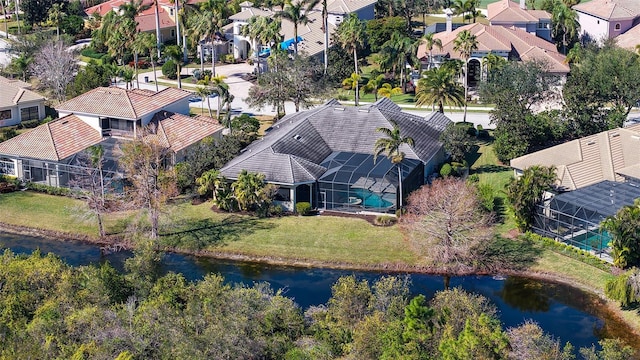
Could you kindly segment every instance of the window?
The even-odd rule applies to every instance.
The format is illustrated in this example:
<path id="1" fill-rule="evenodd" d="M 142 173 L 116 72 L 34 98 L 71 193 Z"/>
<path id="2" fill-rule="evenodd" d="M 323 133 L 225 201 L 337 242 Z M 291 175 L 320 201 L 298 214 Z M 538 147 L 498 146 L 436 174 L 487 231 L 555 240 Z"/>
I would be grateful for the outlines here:
<path id="1" fill-rule="evenodd" d="M 174 14 L 174 9 L 170 9 L 170 16 L 173 16 Z"/>
<path id="2" fill-rule="evenodd" d="M 621 29 L 621 25 L 620 23 L 616 23 L 614 28 L 616 31 L 620 31 Z"/>
<path id="3" fill-rule="evenodd" d="M 9 119 L 12 117 L 12 114 L 10 109 L 6 110 L 4 110 L 0 111 L 0 120 L 4 120 Z"/>
<path id="4" fill-rule="evenodd" d="M 21 121 L 34 120 L 38 120 L 39 118 L 38 106 L 34 106 L 32 107 L 23 108 L 19 111 L 21 111 Z"/>
<path id="5" fill-rule="evenodd" d="M 173 29 L 171 29 L 171 37 L 175 37 L 175 30 Z"/>

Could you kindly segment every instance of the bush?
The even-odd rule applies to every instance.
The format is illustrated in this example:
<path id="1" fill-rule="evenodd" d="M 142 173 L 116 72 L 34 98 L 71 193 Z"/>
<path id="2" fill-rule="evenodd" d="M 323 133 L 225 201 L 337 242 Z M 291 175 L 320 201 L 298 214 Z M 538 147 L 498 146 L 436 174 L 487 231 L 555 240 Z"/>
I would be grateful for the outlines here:
<path id="1" fill-rule="evenodd" d="M 37 120 L 32 120 L 22 121 L 19 126 L 22 128 L 27 129 L 33 128 L 37 127 L 40 123 L 40 120 L 35 119 Z"/>
<path id="2" fill-rule="evenodd" d="M 227 54 L 223 56 L 222 55 L 221 61 L 225 63 L 231 64 L 236 62 L 233 54 Z"/>
<path id="3" fill-rule="evenodd" d="M 494 189 L 490 184 L 484 183 L 482 184 L 478 184 L 478 194 L 481 204 L 483 208 L 490 212 L 494 211 L 495 205 L 495 200 Z M 478 174 L 473 174 L 476 175 Z"/>
<path id="4" fill-rule="evenodd" d="M 440 171 L 440 175 L 443 177 L 447 177 L 451 175 L 453 171 L 453 170 L 452 166 L 448 163 L 446 163 L 441 167 Z"/>
<path id="5" fill-rule="evenodd" d="M 475 137 L 476 135 L 476 130 L 474 124 L 469 122 L 463 123 L 465 122 L 459 122 L 454 124 L 456 125 L 454 126 L 465 128 L 468 135 L 471 136 Z"/>
<path id="6" fill-rule="evenodd" d="M 282 207 L 278 205 L 270 205 L 269 210 L 269 215 L 272 216 L 278 217 L 282 216 L 282 215 L 284 211 Z"/>
<path id="7" fill-rule="evenodd" d="M 379 226 L 390 226 L 396 223 L 397 222 L 397 218 L 392 216 L 386 215 L 380 215 L 375 218 L 374 223 Z"/>
<path id="8" fill-rule="evenodd" d="M 169 60 L 163 64 L 162 67 L 162 74 L 169 79 L 173 80 L 177 79 L 177 71 L 175 62 L 173 60 Z"/>
<path id="9" fill-rule="evenodd" d="M 311 214 L 311 212 L 312 208 L 310 203 L 308 202 L 299 202 L 297 203 L 296 204 L 296 211 L 299 215 L 303 216 L 307 216 Z"/>
<path id="10" fill-rule="evenodd" d="M 55 187 L 42 184 L 33 183 L 29 182 L 26 187 L 30 190 L 37 192 L 44 193 L 51 195 L 62 196 L 71 196 L 75 195 L 73 191 L 67 188 Z"/>
<path id="11" fill-rule="evenodd" d="M 138 60 L 137 65 L 138 69 L 146 69 L 150 67 L 150 63 L 148 61 L 144 60 Z M 132 68 L 136 67 L 135 66 L 135 61 L 131 61 L 127 64 Z"/>
<path id="12" fill-rule="evenodd" d="M 541 244 L 542 246 L 555 252 L 559 253 L 600 269 L 607 272 L 611 272 L 613 265 L 588 252 L 562 242 L 530 232 L 527 232 L 521 236 L 526 240 Z"/>
<path id="13" fill-rule="evenodd" d="M 6 175 L 1 175 L 0 173 L 0 193 L 6 193 L 16 191 L 19 189 L 20 185 L 20 180 L 15 177 Z"/>
<path id="14" fill-rule="evenodd" d="M 17 136 L 18 134 L 15 128 L 11 127 L 10 128 L 0 129 L 0 142 L 2 142 L 10 139 Z"/>
<path id="15" fill-rule="evenodd" d="M 109 64 L 113 63 L 113 58 L 108 54 L 104 54 L 100 59 L 103 65 L 105 64 Z"/>
<path id="16" fill-rule="evenodd" d="M 90 47 L 86 47 L 81 51 L 81 55 L 87 57 L 99 60 L 100 59 L 102 59 L 106 54 L 96 52 L 94 48 Z"/>
<path id="17" fill-rule="evenodd" d="M 479 180 L 479 175 L 476 173 L 469 175 L 469 177 L 467 179 L 468 182 L 471 183 L 478 183 L 480 179 Z"/>
<path id="18" fill-rule="evenodd" d="M 399 208 L 401 209 L 397 209 L 395 213 L 397 219 L 398 218 L 399 218 L 407 213 L 407 212 L 406 208 Z"/>

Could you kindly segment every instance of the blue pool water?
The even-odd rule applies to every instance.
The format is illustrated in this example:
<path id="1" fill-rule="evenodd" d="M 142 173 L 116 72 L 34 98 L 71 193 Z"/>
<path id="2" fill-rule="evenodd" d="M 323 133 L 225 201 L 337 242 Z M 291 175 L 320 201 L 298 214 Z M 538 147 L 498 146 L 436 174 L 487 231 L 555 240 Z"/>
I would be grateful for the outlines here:
<path id="1" fill-rule="evenodd" d="M 393 206 L 393 203 L 383 199 L 378 194 L 374 193 L 369 190 L 360 188 L 355 188 L 351 191 L 356 194 L 359 198 L 363 200 L 362 205 L 366 208 L 387 208 Z"/>

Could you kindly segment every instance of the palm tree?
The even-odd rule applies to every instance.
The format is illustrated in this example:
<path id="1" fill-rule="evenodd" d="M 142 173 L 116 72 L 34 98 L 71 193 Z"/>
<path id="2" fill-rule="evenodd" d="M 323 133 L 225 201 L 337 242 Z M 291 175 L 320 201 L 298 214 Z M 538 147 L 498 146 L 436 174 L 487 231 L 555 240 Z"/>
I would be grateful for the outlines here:
<path id="1" fill-rule="evenodd" d="M 158 92 L 157 76 L 155 67 L 154 54 L 156 51 L 157 42 L 156 39 L 155 34 L 142 32 L 137 35 L 137 42 L 139 42 L 141 47 L 145 49 L 149 55 L 150 60 L 154 77 L 154 81 L 156 89 L 156 92 Z"/>
<path id="2" fill-rule="evenodd" d="M 423 36 L 422 40 L 425 44 L 426 48 L 429 52 L 429 60 L 428 69 L 431 69 L 433 65 L 433 57 L 432 53 L 435 46 L 436 47 L 441 50 L 442 48 L 442 43 L 441 39 L 437 38 L 434 37 L 434 33 L 428 33 Z"/>
<path id="3" fill-rule="evenodd" d="M 421 78 L 418 82 L 415 98 L 416 102 L 416 106 L 420 107 L 424 105 L 437 105 L 440 113 L 444 113 L 444 105 L 453 106 L 463 106 L 464 89 L 455 81 L 454 74 L 448 69 L 444 67 L 438 67 L 424 72 L 425 77 Z"/>
<path id="4" fill-rule="evenodd" d="M 24 54 L 22 54 L 16 58 L 12 60 L 9 66 L 13 73 L 21 75 L 22 81 L 26 81 L 30 66 L 34 58 L 28 56 Z"/>
<path id="5" fill-rule="evenodd" d="M 134 54 L 134 68 L 136 83 L 137 88 L 139 89 L 138 69 L 139 55 L 145 53 L 149 48 L 147 43 L 149 40 L 148 35 L 152 35 L 149 33 L 140 32 L 136 33 L 133 41 L 131 45 L 131 49 Z"/>
<path id="6" fill-rule="evenodd" d="M 383 97 L 391 98 L 392 96 L 402 94 L 402 88 L 398 87 L 393 88 L 391 84 L 387 83 L 383 83 L 379 90 L 377 94 Z"/>
<path id="7" fill-rule="evenodd" d="M 212 47 L 212 73 L 215 77 L 215 48 L 216 46 L 215 41 L 217 33 L 223 25 L 225 17 L 227 14 L 226 2 L 223 0 L 207 0 L 199 4 L 200 6 L 199 10 L 195 13 L 191 22 L 191 27 L 193 34 L 200 37 L 196 40 L 208 39 Z"/>
<path id="8" fill-rule="evenodd" d="M 166 56 L 175 62 L 176 66 L 177 75 L 178 83 L 178 88 L 182 89 L 181 82 L 181 68 L 182 54 L 182 50 L 179 46 L 175 45 L 172 45 L 165 47 L 164 52 L 165 56 Z"/>
<path id="9" fill-rule="evenodd" d="M 261 46 L 268 45 L 273 51 L 273 47 L 278 45 L 281 40 L 280 30 L 281 26 L 281 20 L 263 16 L 255 16 L 250 18 L 247 25 L 242 28 L 242 35 L 247 36 L 254 41 L 253 48 L 257 50 Z M 258 76 L 261 71 L 259 51 L 256 51 L 258 66 Z"/>
<path id="10" fill-rule="evenodd" d="M 364 25 L 359 19 L 356 14 L 351 13 L 348 18 L 339 25 L 336 33 L 338 42 L 343 49 L 353 54 L 354 60 L 354 74 L 358 74 L 358 63 L 357 50 L 364 45 L 365 36 Z M 359 102 L 359 97 L 358 86 L 355 86 L 355 105 L 358 106 Z"/>
<path id="11" fill-rule="evenodd" d="M 400 147 L 405 144 L 409 146 L 414 146 L 414 139 L 410 137 L 404 137 L 401 135 L 399 126 L 394 120 L 389 120 L 392 125 L 392 129 L 384 127 L 377 128 L 377 131 L 381 133 L 385 136 L 377 139 L 374 145 L 374 163 L 379 155 L 383 154 L 394 164 L 396 164 L 398 172 L 399 200 L 399 204 L 398 209 L 401 209 L 403 205 L 402 202 L 403 198 L 402 189 L 402 174 L 401 163 L 405 157 L 405 153 L 400 150 Z"/>
<path id="12" fill-rule="evenodd" d="M 210 169 L 202 174 L 201 176 L 196 179 L 196 184 L 199 185 L 198 190 L 199 194 L 203 195 L 210 191 L 213 193 L 212 197 L 215 202 L 216 198 L 216 188 L 218 188 L 222 179 L 219 171 L 214 169 Z"/>
<path id="13" fill-rule="evenodd" d="M 355 101 L 356 107 L 358 104 L 358 92 L 357 92 L 359 85 L 359 81 L 361 78 L 361 76 L 355 73 L 352 73 L 350 77 L 347 78 L 342 81 L 342 84 L 345 89 L 354 90 L 355 90 Z"/>
<path id="14" fill-rule="evenodd" d="M 56 27 L 57 41 L 61 40 L 60 39 L 60 25 L 62 21 L 67 15 L 63 12 L 61 4 L 55 2 L 49 10 L 48 15 L 48 21 Z"/>
<path id="15" fill-rule="evenodd" d="M 209 95 L 213 94 L 212 93 L 211 89 L 209 87 L 209 80 L 208 76 L 205 76 L 205 78 L 201 80 L 197 81 L 199 85 L 205 85 L 196 87 L 196 93 L 200 96 L 201 100 L 201 112 L 203 111 L 204 101 L 206 97 L 207 101 L 209 117 L 212 117 L 212 113 L 210 103 Z"/>
<path id="16" fill-rule="evenodd" d="M 293 23 L 294 37 L 294 54 L 297 55 L 298 51 L 298 26 L 308 24 L 311 20 L 306 14 L 316 5 L 318 1 L 299 0 L 295 2 L 292 0 L 286 0 L 286 5 L 283 10 L 278 13 L 278 16 L 289 20 Z"/>
<path id="17" fill-rule="evenodd" d="M 492 70 L 498 70 L 505 66 L 509 62 L 503 57 L 499 56 L 492 53 L 490 53 L 483 57 L 482 62 L 485 68 L 486 73 L 487 77 Z"/>
<path id="18" fill-rule="evenodd" d="M 229 91 L 229 86 L 223 80 L 226 79 L 226 75 L 217 75 L 219 76 L 214 76 L 210 78 L 211 92 L 217 94 L 217 109 L 216 116 L 219 120 L 221 109 L 222 104 L 223 106 L 223 96 L 228 98 L 227 94 Z"/>
<path id="19" fill-rule="evenodd" d="M 134 71 L 131 67 L 127 66 L 124 66 L 118 70 L 121 78 L 125 81 L 126 87 L 126 89 L 133 88 L 132 82 L 133 82 L 134 75 Z"/>
<path id="20" fill-rule="evenodd" d="M 232 186 L 235 197 L 241 210 L 249 210 L 253 205 L 257 203 L 260 198 L 260 193 L 264 185 L 264 180 L 265 176 L 262 174 L 254 173 L 250 173 L 246 170 L 242 170 L 237 179 Z"/>
<path id="21" fill-rule="evenodd" d="M 367 84 L 361 87 L 361 90 L 365 92 L 366 93 L 373 93 L 376 101 L 378 100 L 378 90 L 382 84 L 382 82 L 385 78 L 384 74 L 381 74 L 376 77 L 369 80 Z"/>
<path id="22" fill-rule="evenodd" d="M 461 55 L 464 61 L 464 74 L 463 79 L 465 92 L 464 105 L 463 122 L 466 123 L 467 108 L 468 96 L 468 63 L 471 56 L 474 50 L 477 50 L 477 41 L 476 36 L 471 34 L 468 30 L 464 30 L 459 33 L 454 41 L 454 50 L 458 51 Z"/>
<path id="23" fill-rule="evenodd" d="M 563 51 L 562 53 L 566 55 L 568 45 L 576 41 L 578 36 L 580 25 L 577 20 L 577 14 L 574 10 L 562 3 L 559 3 L 554 7 L 552 15 L 552 35 L 556 42 L 561 38 L 560 44 L 562 44 Z"/>

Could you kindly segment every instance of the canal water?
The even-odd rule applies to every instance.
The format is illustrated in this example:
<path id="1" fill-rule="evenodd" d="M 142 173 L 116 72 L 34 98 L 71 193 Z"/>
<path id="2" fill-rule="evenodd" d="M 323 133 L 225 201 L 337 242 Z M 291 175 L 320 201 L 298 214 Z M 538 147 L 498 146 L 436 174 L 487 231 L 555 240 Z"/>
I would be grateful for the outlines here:
<path id="1" fill-rule="evenodd" d="M 499 316 L 505 327 L 515 327 L 530 319 L 537 322 L 547 332 L 564 342 L 570 341 L 576 348 L 590 346 L 602 338 L 620 337 L 638 350 L 640 344 L 637 338 L 631 334 L 629 327 L 611 314 L 601 299 L 596 296 L 565 285 L 521 277 L 462 276 L 451 278 L 450 285 L 483 295 L 491 300 L 499 309 Z M 163 271 L 181 273 L 190 281 L 201 279 L 206 273 L 219 273 L 230 283 L 241 283 L 251 285 L 256 282 L 269 282 L 274 289 L 283 289 L 285 295 L 292 298 L 304 309 L 310 306 L 326 303 L 331 295 L 331 286 L 341 276 L 354 275 L 359 279 L 365 279 L 371 282 L 385 275 L 401 275 L 405 274 L 314 268 L 303 268 L 221 260 L 168 253 L 163 260 Z M 29 253 L 38 248 L 44 253 L 54 253 L 71 265 L 76 266 L 101 263 L 107 261 L 122 271 L 125 259 L 132 253 L 123 252 L 102 256 L 97 246 L 76 241 L 59 241 L 0 232 L 0 248 L 8 248 L 17 253 Z M 411 274 L 412 292 L 430 297 L 444 286 L 443 278 L 435 275 Z"/>

